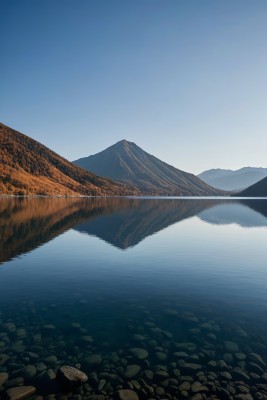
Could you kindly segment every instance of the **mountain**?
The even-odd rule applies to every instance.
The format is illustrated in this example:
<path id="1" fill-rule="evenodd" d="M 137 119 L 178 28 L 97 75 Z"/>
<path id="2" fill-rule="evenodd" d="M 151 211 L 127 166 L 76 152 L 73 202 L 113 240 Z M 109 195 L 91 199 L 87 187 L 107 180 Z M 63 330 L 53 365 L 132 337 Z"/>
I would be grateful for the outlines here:
<path id="1" fill-rule="evenodd" d="M 107 179 L 99 177 L 76 166 L 33 139 L 6 126 L 0 123 L 0 194 L 41 195 L 69 195 L 73 196 L 82 195 L 112 195 L 133 194 L 133 189 L 129 187 Z"/>
<path id="2" fill-rule="evenodd" d="M 267 197 L 267 177 L 265 177 L 265 178 L 261 180 L 253 185 L 242 191 L 235 194 L 236 196 L 243 197 Z"/>
<path id="3" fill-rule="evenodd" d="M 198 175 L 198 177 L 208 184 L 222 190 L 227 190 L 231 191 L 242 190 L 257 182 L 267 176 L 267 168 L 245 167 L 238 170 L 214 169 L 209 170 L 205 171 Z"/>
<path id="4" fill-rule="evenodd" d="M 208 185 L 192 174 L 179 170 L 144 151 L 134 143 L 122 140 L 101 152 L 94 155 L 76 160 L 74 164 L 91 171 L 101 176 L 104 176 L 122 183 L 129 184 L 135 187 L 144 195 L 179 196 L 197 196 L 218 195 L 224 193 Z"/>

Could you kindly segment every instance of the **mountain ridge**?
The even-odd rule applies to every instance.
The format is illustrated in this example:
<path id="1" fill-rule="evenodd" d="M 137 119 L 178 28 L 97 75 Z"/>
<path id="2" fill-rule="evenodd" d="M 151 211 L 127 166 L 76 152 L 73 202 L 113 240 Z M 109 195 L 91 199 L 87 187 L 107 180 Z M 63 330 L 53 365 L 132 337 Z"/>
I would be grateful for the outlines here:
<path id="1" fill-rule="evenodd" d="M 59 155 L 42 144 L 36 141 L 28 136 L 0 123 L 0 193 L 5 194 L 28 195 L 55 195 L 72 196 L 83 195 L 87 196 L 94 195 L 129 195 L 137 192 L 127 185 L 118 183 L 98 176 L 90 172 L 85 171 Z"/>
<path id="2" fill-rule="evenodd" d="M 242 197 L 267 197 L 267 177 L 266 177 L 261 180 L 250 186 L 244 190 L 235 194 L 235 196 Z"/>
<path id="3" fill-rule="evenodd" d="M 197 175 L 201 179 L 208 184 L 209 184 L 222 190 L 227 190 L 240 191 L 248 187 L 262 179 L 267 176 L 267 168 L 259 167 L 243 167 L 237 170 L 225 169 L 216 168 L 205 171 Z"/>
<path id="4" fill-rule="evenodd" d="M 74 164 L 98 174 L 122 183 L 127 183 L 139 190 L 143 195 L 190 196 L 204 196 L 221 195 L 225 193 L 206 184 L 194 175 L 178 169 L 148 153 L 134 143 L 123 139 L 100 152 L 96 154 L 73 161 Z"/>

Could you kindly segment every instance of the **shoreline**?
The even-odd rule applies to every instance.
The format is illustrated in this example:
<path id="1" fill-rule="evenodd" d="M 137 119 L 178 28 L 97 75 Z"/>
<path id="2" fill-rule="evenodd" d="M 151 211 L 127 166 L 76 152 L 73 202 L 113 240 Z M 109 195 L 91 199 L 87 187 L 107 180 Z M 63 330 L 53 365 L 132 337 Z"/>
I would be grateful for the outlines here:
<path id="1" fill-rule="evenodd" d="M 238 197 L 234 195 L 230 196 L 170 196 L 161 196 L 157 195 L 153 196 L 153 195 L 148 196 L 144 195 L 143 196 L 123 195 L 117 195 L 111 196 L 113 195 L 94 196 L 80 195 L 75 196 L 57 195 L 20 195 L 4 194 L 0 194 L 0 199 L 9 198 L 7 199 L 16 198 L 24 199 L 47 198 L 58 198 L 63 199 L 61 198 L 69 199 L 67 198 L 80 199 L 107 198 L 115 198 L 138 199 L 166 199 L 164 200 L 173 199 L 194 199 L 199 200 L 203 199 L 224 200 L 238 200 L 243 199 L 241 200 L 257 199 L 261 200 L 266 199 L 267 201 L 267 197 Z"/>

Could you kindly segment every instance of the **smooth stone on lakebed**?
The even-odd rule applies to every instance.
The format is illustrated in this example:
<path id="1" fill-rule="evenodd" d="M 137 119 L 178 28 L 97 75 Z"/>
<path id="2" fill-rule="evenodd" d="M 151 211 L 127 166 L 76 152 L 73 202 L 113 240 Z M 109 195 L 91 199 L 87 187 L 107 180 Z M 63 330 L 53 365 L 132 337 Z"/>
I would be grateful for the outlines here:
<path id="1" fill-rule="evenodd" d="M 142 335 L 138 334 L 134 334 L 133 336 L 133 340 L 141 342 L 146 340 L 146 337 Z"/>
<path id="2" fill-rule="evenodd" d="M 181 384 L 180 384 L 179 388 L 180 392 L 184 392 L 184 391 L 188 392 L 189 391 L 191 386 L 189 382 L 186 381 L 184 382 Z"/>
<path id="3" fill-rule="evenodd" d="M 201 365 L 193 363 L 186 363 L 182 365 L 182 369 L 192 372 L 199 370 L 202 368 Z"/>
<path id="4" fill-rule="evenodd" d="M 0 375 L 0 386 L 3 386 L 6 382 L 7 381 L 9 376 L 8 373 L 4 372 L 1 372 Z"/>
<path id="5" fill-rule="evenodd" d="M 233 353 L 237 353 L 239 352 L 239 348 L 238 344 L 235 343 L 230 341 L 224 341 L 224 346 L 227 352 Z"/>
<path id="6" fill-rule="evenodd" d="M 128 365 L 126 368 L 124 376 L 129 379 L 133 378 L 139 374 L 141 370 L 141 367 L 138 365 Z"/>
<path id="7" fill-rule="evenodd" d="M 139 400 L 139 396 L 138 395 L 135 391 L 127 389 L 123 389 L 118 391 L 118 399 L 121 400 Z"/>
<path id="8" fill-rule="evenodd" d="M 73 387 L 78 386 L 86 382 L 87 382 L 88 378 L 86 374 L 79 370 L 73 367 L 69 366 L 63 366 L 59 368 L 59 369 L 56 376 L 59 381 L 64 385 Z"/>
<path id="9" fill-rule="evenodd" d="M 42 326 L 43 329 L 52 331 L 56 329 L 55 325 L 50 324 L 46 324 Z"/>
<path id="10" fill-rule="evenodd" d="M 140 360 L 146 359 L 148 357 L 148 353 L 147 350 L 139 348 L 134 348 L 130 349 L 131 354 L 135 357 Z"/>
<path id="11" fill-rule="evenodd" d="M 207 387 L 202 385 L 199 381 L 194 381 L 196 382 L 192 383 L 191 387 L 191 391 L 194 393 L 203 392 L 207 392 L 210 390 Z"/>
<path id="12" fill-rule="evenodd" d="M 5 364 L 6 361 L 9 360 L 10 357 L 6 354 L 0 354 L 0 365 L 1 367 L 4 363 Z"/>
<path id="13" fill-rule="evenodd" d="M 97 354 L 93 354 L 88 356 L 84 359 L 85 364 L 89 367 L 97 366 L 101 364 L 102 363 L 102 359 L 101 355 Z"/>
<path id="14" fill-rule="evenodd" d="M 7 390 L 7 394 L 10 400 L 22 400 L 32 395 L 36 392 L 36 388 L 32 386 L 20 386 L 22 387 L 18 387 L 12 388 Z"/>
<path id="15" fill-rule="evenodd" d="M 29 379 L 33 378 L 36 374 L 37 371 L 35 366 L 33 365 L 29 365 L 24 368 L 23 373 L 24 378 Z"/>
<path id="16" fill-rule="evenodd" d="M 160 352 L 156 352 L 155 355 L 159 361 L 165 361 L 167 359 L 167 355 L 165 353 L 158 351 Z"/>
<path id="17" fill-rule="evenodd" d="M 248 357 L 250 361 L 260 365 L 260 366 L 264 368 L 265 366 L 266 368 L 266 365 L 261 356 L 255 353 L 250 353 L 249 352 Z"/>

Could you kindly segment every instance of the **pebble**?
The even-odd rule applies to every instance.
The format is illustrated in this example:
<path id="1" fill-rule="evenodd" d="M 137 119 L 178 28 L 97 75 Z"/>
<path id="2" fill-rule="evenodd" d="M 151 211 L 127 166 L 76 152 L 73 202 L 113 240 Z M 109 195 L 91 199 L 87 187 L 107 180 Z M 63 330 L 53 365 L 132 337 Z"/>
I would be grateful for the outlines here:
<path id="1" fill-rule="evenodd" d="M 201 365 L 193 363 L 186 363 L 182 366 L 182 370 L 183 369 L 189 372 L 193 372 L 201 369 L 202 368 Z"/>
<path id="2" fill-rule="evenodd" d="M 98 366 L 102 363 L 102 359 L 101 355 L 97 354 L 93 354 L 88 356 L 84 359 L 85 364 L 89 367 L 93 367 Z"/>
<path id="3" fill-rule="evenodd" d="M 249 353 L 248 355 L 248 359 L 253 362 L 257 364 L 260 364 L 263 369 L 264 367 L 265 369 L 266 365 L 261 356 L 255 353 Z"/>
<path id="4" fill-rule="evenodd" d="M 207 392 L 210 390 L 207 387 L 202 385 L 199 381 L 196 381 L 191 384 L 191 391 L 194 393 L 203 392 Z"/>
<path id="5" fill-rule="evenodd" d="M 56 329 L 55 325 L 50 324 L 46 324 L 41 327 L 45 330 L 52 331 Z"/>
<path id="6" fill-rule="evenodd" d="M 81 339 L 86 342 L 89 343 L 93 343 L 93 339 L 92 336 L 82 336 Z"/>
<path id="7" fill-rule="evenodd" d="M 9 360 L 10 357 L 6 354 L 0 354 L 0 366 L 4 365 L 5 364 L 7 360 Z"/>
<path id="8" fill-rule="evenodd" d="M 46 373 L 46 375 L 45 375 L 48 380 L 52 380 L 56 378 L 56 374 L 55 373 L 52 369 L 48 369 Z"/>
<path id="9" fill-rule="evenodd" d="M 159 361 L 165 361 L 167 359 L 167 355 L 165 353 L 161 352 L 156 352 L 155 355 Z"/>
<path id="10" fill-rule="evenodd" d="M 63 366 L 61 367 L 60 367 L 57 373 L 56 377 L 63 386 L 66 386 L 75 387 L 87 382 L 88 378 L 88 376 L 83 372 L 73 367 L 69 366 Z"/>
<path id="11" fill-rule="evenodd" d="M 37 371 L 35 366 L 33 365 L 29 365 L 25 367 L 23 371 L 23 375 L 25 379 L 29 379 L 33 378 L 36 374 Z"/>
<path id="12" fill-rule="evenodd" d="M 163 380 L 169 377 L 169 375 L 166 371 L 162 370 L 157 370 L 159 371 L 156 371 L 154 375 L 156 379 L 161 380 Z"/>
<path id="13" fill-rule="evenodd" d="M 189 391 L 191 386 L 189 382 L 183 382 L 179 387 L 180 392 L 186 391 L 187 392 Z"/>
<path id="14" fill-rule="evenodd" d="M 142 335 L 138 334 L 134 334 L 136 335 L 133 335 L 133 340 L 140 342 L 144 342 L 146 339 L 146 337 Z"/>
<path id="15" fill-rule="evenodd" d="M 4 372 L 1 372 L 0 375 L 0 386 L 3 386 L 6 382 L 7 381 L 9 376 L 8 373 Z"/>
<path id="16" fill-rule="evenodd" d="M 10 400 L 22 400 L 27 398 L 32 395 L 36 392 L 36 388 L 32 386 L 20 386 L 22 387 L 18 387 L 12 388 L 7 390 L 7 394 Z"/>
<path id="17" fill-rule="evenodd" d="M 143 360 L 147 358 L 148 356 L 148 351 L 144 349 L 140 348 L 132 348 L 131 350 L 130 348 L 130 353 L 136 358 L 140 360 Z"/>
<path id="18" fill-rule="evenodd" d="M 56 356 L 54 355 L 52 355 L 47 357 L 43 360 L 49 364 L 53 364 L 58 362 L 56 361 L 58 361 Z"/>
<path id="19" fill-rule="evenodd" d="M 232 353 L 238 353 L 239 349 L 238 343 L 237 345 L 236 343 L 229 341 L 224 341 L 224 346 L 226 351 Z"/>
<path id="20" fill-rule="evenodd" d="M 126 368 L 125 372 L 124 374 L 125 378 L 130 379 L 136 377 L 141 371 L 141 367 L 138 365 L 128 365 Z"/>
<path id="21" fill-rule="evenodd" d="M 119 400 L 139 400 L 139 396 L 138 395 L 135 391 L 127 389 L 123 389 L 125 390 L 119 390 L 118 392 L 118 396 Z"/>

